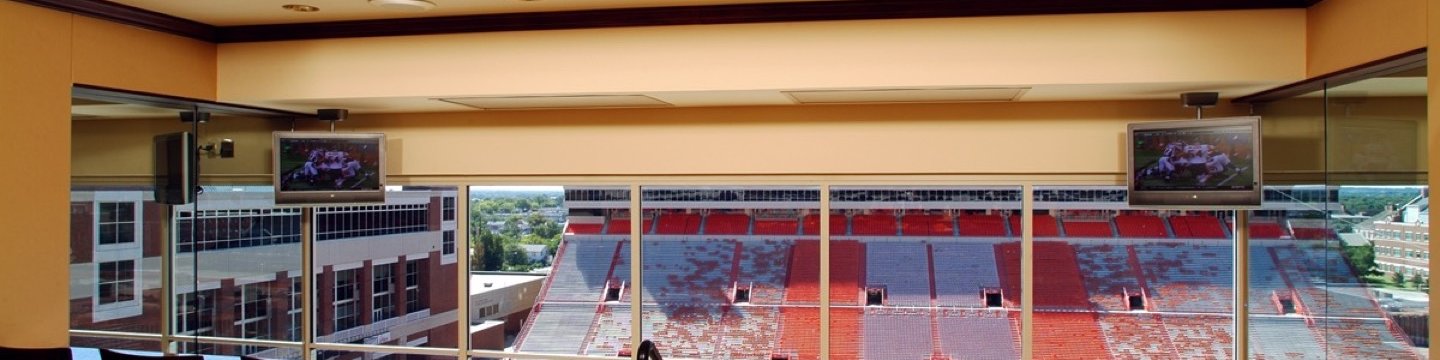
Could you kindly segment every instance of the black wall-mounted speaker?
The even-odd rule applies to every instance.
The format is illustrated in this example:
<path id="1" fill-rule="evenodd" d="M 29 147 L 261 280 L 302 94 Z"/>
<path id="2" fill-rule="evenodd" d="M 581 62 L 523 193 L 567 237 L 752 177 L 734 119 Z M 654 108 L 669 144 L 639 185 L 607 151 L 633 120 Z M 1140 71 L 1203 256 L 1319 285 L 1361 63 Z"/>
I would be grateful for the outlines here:
<path id="1" fill-rule="evenodd" d="M 154 193 L 155 201 L 162 204 L 179 205 L 193 202 L 197 191 L 198 181 L 197 160 L 198 150 L 196 146 L 194 133 L 186 132 L 157 135 L 154 139 L 154 178 L 155 184 Z"/>
<path id="2" fill-rule="evenodd" d="M 1181 94 L 1181 99 L 1184 106 L 1189 107 L 1204 107 L 1213 106 L 1218 103 L 1218 92 L 1189 92 Z"/>
<path id="3" fill-rule="evenodd" d="M 343 121 L 347 119 L 348 115 L 348 109 L 317 109 L 317 119 L 324 121 Z"/>
<path id="4" fill-rule="evenodd" d="M 206 112 L 183 111 L 179 113 L 182 122 L 194 122 L 205 123 L 209 121 L 210 117 L 210 113 Z"/>

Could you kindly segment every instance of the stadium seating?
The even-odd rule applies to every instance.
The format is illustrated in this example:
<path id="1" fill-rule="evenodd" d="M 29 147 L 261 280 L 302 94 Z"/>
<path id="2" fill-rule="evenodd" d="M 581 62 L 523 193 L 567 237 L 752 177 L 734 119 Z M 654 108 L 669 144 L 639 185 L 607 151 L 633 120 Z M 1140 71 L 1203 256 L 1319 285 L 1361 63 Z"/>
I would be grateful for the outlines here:
<path id="1" fill-rule="evenodd" d="M 1174 232 L 1176 238 L 1195 238 L 1204 239 L 1209 238 L 1222 239 L 1227 237 L 1225 229 L 1221 227 L 1223 223 L 1218 219 L 1210 215 L 1175 215 L 1169 217 L 1169 221 Z"/>
<path id="2" fill-rule="evenodd" d="M 1096 313 L 1080 312 L 1036 312 L 1033 315 L 1035 330 L 1033 334 L 1034 359 L 1111 359 L 1110 352 L 1106 346 Z"/>
<path id="3" fill-rule="evenodd" d="M 1336 239 L 1337 237 L 1331 229 L 1317 228 L 1313 228 L 1295 227 L 1291 229 L 1293 238 L 1299 240 L 1327 240 Z"/>
<path id="4" fill-rule="evenodd" d="M 1113 357 L 1125 359 L 1174 359 L 1181 358 L 1171 341 L 1165 325 L 1158 314 L 1147 314 L 1108 313 L 1099 315 L 1099 324 L 1104 336 L 1107 346 Z"/>
<path id="5" fill-rule="evenodd" d="M 907 236 L 954 236 L 954 219 L 943 215 L 914 214 L 912 215 L 906 215 L 901 218 L 901 234 Z"/>
<path id="6" fill-rule="evenodd" d="M 820 263 L 819 242 L 815 240 L 799 240 L 793 245 L 790 257 L 784 304 L 818 304 L 820 295 L 819 280 L 819 267 Z"/>
<path id="7" fill-rule="evenodd" d="M 797 235 L 799 230 L 799 220 L 793 219 L 755 219 L 754 232 L 755 235 Z"/>
<path id="8" fill-rule="evenodd" d="M 1164 223 L 1160 217 L 1152 215 L 1118 215 L 1114 219 L 1120 237 L 1133 238 L 1165 238 L 1169 237 L 1166 231 Z"/>
<path id="9" fill-rule="evenodd" d="M 1110 222 L 1078 221 L 1066 220 L 1061 222 L 1066 237 L 1101 237 L 1105 238 L 1114 237 Z"/>
<path id="10" fill-rule="evenodd" d="M 704 218 L 704 234 L 723 235 L 742 235 L 749 234 L 750 218 L 747 214 L 710 214 Z"/>
<path id="11" fill-rule="evenodd" d="M 1060 236 L 1057 221 L 1052 215 L 1044 214 L 1036 214 L 1034 217 L 1034 232 L 1033 236 L 1037 238 L 1046 237 L 1056 237 Z M 1010 218 L 1010 226 L 1012 235 L 1017 237 L 1021 236 L 1022 232 L 1021 225 L 1022 217 L 1018 215 L 1012 215 Z"/>
<path id="12" fill-rule="evenodd" d="M 615 234 L 623 235 L 630 234 L 630 219 L 617 219 L 615 220 L 611 220 L 606 227 L 605 234 L 617 235 Z M 642 221 L 642 232 L 648 233 L 653 230 L 653 220 L 647 218 Z"/>
<path id="13" fill-rule="evenodd" d="M 1302 218 L 1293 218 L 1286 221 L 1293 238 L 1299 240 L 1319 240 L 1336 239 L 1337 237 L 1333 231 L 1329 228 L 1330 224 L 1324 219 Z"/>
<path id="14" fill-rule="evenodd" d="M 1001 287 L 996 264 L 995 246 L 987 243 L 942 242 L 933 244 L 935 291 L 937 306 L 977 307 L 982 304 L 981 291 L 985 288 L 997 288 Z M 1013 264 L 1016 267 L 1020 266 L 1018 262 Z M 1018 252 L 1018 242 L 1015 247 Z"/>
<path id="15" fill-rule="evenodd" d="M 831 307 L 830 316 L 831 333 L 830 338 L 830 359 L 841 360 L 857 360 L 862 359 L 864 328 L 863 322 L 865 318 L 861 308 L 849 307 Z"/>
<path id="16" fill-rule="evenodd" d="M 736 282 L 742 286 L 751 285 L 750 302 L 757 305 L 777 305 L 783 302 L 786 292 L 786 278 L 789 267 L 789 259 L 791 248 L 791 242 L 787 240 L 757 239 L 738 240 L 737 245 L 740 249 L 739 272 L 736 276 Z M 818 253 L 812 261 L 818 261 Z M 818 302 L 818 289 L 815 297 Z"/>
<path id="17" fill-rule="evenodd" d="M 604 284 L 629 281 L 630 241 L 567 237 L 562 241 L 552 272 L 515 344 L 520 351 L 555 354 L 613 356 L 630 344 L 629 293 L 643 293 L 642 336 L 665 344 L 666 355 L 678 358 L 819 358 L 819 241 L 792 239 L 806 220 L 773 219 L 775 238 L 734 233 L 734 239 L 657 238 L 645 240 L 644 289 L 627 289 L 619 304 L 603 303 Z M 1166 241 L 1164 236 L 1126 242 L 1052 238 L 1035 242 L 1035 359 L 1232 358 L 1233 330 L 1230 325 L 1232 245 L 1226 241 Z M 977 238 L 975 229 L 1004 234 L 1004 217 L 963 215 L 955 220 L 960 239 L 890 239 L 834 240 L 831 244 L 831 358 L 1011 359 L 1018 357 L 1020 243 Z M 1267 241 L 1250 246 L 1251 357 L 1255 358 L 1420 359 L 1364 288 L 1341 252 L 1319 241 Z M 1177 238 L 1224 238 L 1221 219 L 1202 213 L 1168 218 Z M 703 233 L 729 232 L 751 221 L 743 214 L 712 214 L 704 219 Z M 935 230 L 935 215 L 909 214 L 891 229 L 913 236 Z M 1128 313 L 1123 291 L 1146 289 L 1151 313 Z M 883 285 L 889 292 L 885 307 L 863 306 L 864 285 Z M 1005 309 L 983 309 L 983 288 L 1003 288 Z M 1294 300 L 1300 315 L 1281 316 L 1275 304 L 1275 294 Z M 728 303 L 734 285 L 751 288 L 749 305 Z M 1134 230 L 1121 215 L 1113 222 L 1121 237 L 1135 235 Z M 568 226 L 567 232 L 591 233 L 608 232 L 609 226 Z M 1283 235 L 1282 221 L 1266 223 Z M 628 230 L 629 220 L 617 220 L 618 228 Z M 757 234 L 766 219 L 754 219 Z M 835 223 L 844 230 L 843 215 Z M 1152 224 L 1160 217 L 1139 220 Z"/>
<path id="18" fill-rule="evenodd" d="M 1034 281 L 1034 303 L 1036 309 L 1065 309 L 1082 310 L 1090 308 L 1090 303 L 1077 262 L 1075 250 L 1069 243 L 1052 241 L 1036 241 L 1034 245 L 1035 256 Z M 1004 243 L 995 245 L 1001 256 L 999 261 L 1003 262 L 1001 276 L 1005 300 L 1017 305 L 1020 300 L 1020 243 Z"/>
<path id="19" fill-rule="evenodd" d="M 928 359 L 934 350 L 930 309 L 875 308 L 864 310 L 863 329 L 864 353 L 866 359 Z"/>
<path id="20" fill-rule="evenodd" d="M 1269 246 L 1259 246 L 1251 245 L 1249 259 L 1249 310 L 1251 314 L 1279 315 L 1280 311 L 1273 303 L 1272 297 L 1276 294 L 1288 295 L 1293 293 L 1285 278 L 1281 273 L 1276 264 L 1274 255 L 1272 254 Z"/>
<path id="21" fill-rule="evenodd" d="M 959 236 L 986 237 L 1000 237 L 1007 236 L 1004 219 L 1001 215 L 962 215 L 957 217 Z"/>
<path id="22" fill-rule="evenodd" d="M 1234 334 L 1231 317 L 1215 315 L 1201 315 L 1186 314 L 1182 315 L 1160 315 L 1163 321 L 1171 343 L 1180 359 L 1227 359 L 1234 358 L 1233 353 Z"/>
<path id="23" fill-rule="evenodd" d="M 527 326 L 527 333 L 544 335 L 524 337 L 518 348 L 522 351 L 527 352 L 576 355 L 580 353 L 582 345 L 586 338 L 591 324 L 596 320 L 595 305 L 587 304 L 543 303 L 537 307 L 533 319 Z"/>
<path id="24" fill-rule="evenodd" d="M 865 243 L 866 285 L 882 285 L 886 287 L 887 295 L 887 305 L 900 306 L 931 306 L 931 281 L 927 245 L 920 242 L 907 242 L 877 241 Z"/>
<path id="25" fill-rule="evenodd" d="M 567 223 L 564 233 L 566 235 L 575 235 L 598 234 L 602 234 L 605 224 L 601 223 Z"/>
<path id="26" fill-rule="evenodd" d="M 853 223 L 852 230 L 852 235 L 892 236 L 896 236 L 898 231 L 896 217 L 889 214 L 882 214 L 878 213 L 855 215 L 852 219 Z"/>
<path id="27" fill-rule="evenodd" d="M 1249 225 L 1249 234 L 1252 239 L 1277 239 L 1286 237 L 1286 234 L 1283 228 L 1280 224 L 1267 222 L 1251 222 Z"/>
<path id="28" fill-rule="evenodd" d="M 702 218 L 699 214 L 681 213 L 663 213 L 659 215 L 658 222 L 655 229 L 655 234 L 668 235 L 687 235 L 700 233 L 701 222 Z"/>
<path id="29" fill-rule="evenodd" d="M 1255 358 L 1324 358 L 1325 351 L 1318 342 L 1315 334 L 1307 324 L 1305 319 L 1276 317 L 1259 317 L 1253 316 L 1249 319 L 1250 349 L 1252 356 L 1261 355 Z"/>
<path id="30" fill-rule="evenodd" d="M 1313 327 L 1325 340 L 1326 355 L 1331 358 L 1358 359 L 1420 359 L 1420 355 L 1411 351 L 1399 335 L 1387 325 L 1387 319 L 1320 318 Z"/>
<path id="31" fill-rule="evenodd" d="M 663 346 L 666 357 L 707 359 L 716 358 L 765 358 L 769 356 L 780 325 L 774 315 L 774 309 L 765 307 L 696 306 L 645 305 L 642 309 L 642 331 L 645 337 Z M 628 339 L 628 334 L 619 334 L 617 330 L 628 330 L 628 308 L 619 308 L 617 313 L 602 314 L 599 321 L 626 325 L 620 326 L 602 327 L 596 331 L 596 338 L 590 342 L 591 355 L 615 356 L 615 352 L 606 351 L 629 344 L 619 339 Z M 624 316 L 625 320 L 613 319 Z"/>
<path id="32" fill-rule="evenodd" d="M 584 240 L 565 240 L 557 253 L 557 259 L 554 268 L 554 275 L 547 284 L 542 297 L 547 300 L 574 301 L 599 301 L 602 297 L 602 292 L 616 257 L 618 241 L 612 240 L 588 239 Z M 628 258 L 628 252 L 623 255 Z"/>
<path id="33" fill-rule="evenodd" d="M 732 282 L 732 269 L 735 263 L 735 241 L 714 241 L 662 240 L 644 242 L 643 282 L 643 300 L 647 303 L 699 305 L 705 304 L 714 305 L 727 304 Z"/>
<path id="34" fill-rule="evenodd" d="M 815 330 L 820 328 L 820 316 L 818 307 L 804 307 L 780 306 L 779 313 L 781 321 L 780 328 L 780 336 L 774 354 L 783 355 L 793 360 L 815 360 L 820 358 L 820 332 Z"/>
<path id="35" fill-rule="evenodd" d="M 1231 313 L 1231 276 L 1232 252 L 1228 244 L 1213 244 L 1150 243 L 1132 245 L 1145 275 L 1144 279 L 1150 291 L 1148 295 L 1154 306 L 1152 310 L 1194 313 Z"/>
<path id="36" fill-rule="evenodd" d="M 596 315 L 595 323 L 591 325 L 591 330 L 587 338 L 585 354 L 600 356 L 612 356 L 618 353 L 620 349 L 625 348 L 630 344 L 631 328 L 630 306 L 609 306 Z M 653 328 L 643 330 L 652 330 L 649 334 L 653 334 Z"/>
<path id="37" fill-rule="evenodd" d="M 812 214 L 804 217 L 802 223 L 802 235 L 819 235 L 819 229 L 820 219 L 818 214 Z M 833 214 L 830 217 L 830 235 L 846 235 L 847 223 L 845 215 Z"/>
<path id="38" fill-rule="evenodd" d="M 939 343 L 936 347 L 945 355 L 952 359 L 1019 359 L 1020 350 L 1018 318 L 1012 316 L 1019 316 L 1017 312 L 998 310 L 965 310 L 940 308 L 936 316 Z"/>
<path id="39" fill-rule="evenodd" d="M 1104 245 L 1074 245 L 1080 273 L 1084 275 L 1084 284 L 1090 296 L 1089 301 L 1095 309 L 1110 311 L 1128 311 L 1129 307 L 1124 295 L 1126 290 L 1137 293 L 1142 289 L 1136 271 L 1132 266 L 1130 247 L 1106 244 Z"/>
<path id="40" fill-rule="evenodd" d="M 863 305 L 863 286 L 866 281 L 866 272 L 865 245 L 853 240 L 833 240 L 830 245 L 830 264 L 831 268 L 830 281 L 830 300 L 832 304 L 843 305 Z"/>

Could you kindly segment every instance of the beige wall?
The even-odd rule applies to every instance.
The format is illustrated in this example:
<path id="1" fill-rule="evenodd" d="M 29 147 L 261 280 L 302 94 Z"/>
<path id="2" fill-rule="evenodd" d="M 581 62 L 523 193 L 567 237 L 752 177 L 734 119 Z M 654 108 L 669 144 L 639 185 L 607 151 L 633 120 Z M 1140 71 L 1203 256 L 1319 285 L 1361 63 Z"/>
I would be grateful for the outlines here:
<path id="1" fill-rule="evenodd" d="M 610 93 L 899 87 L 1106 84 L 1147 84 L 1153 86 L 1192 82 L 1287 82 L 1304 79 L 1305 12 L 1296 9 L 1275 10 L 953 18 L 655 27 L 488 33 L 227 44 L 219 46 L 220 98 L 230 101 L 274 101 L 285 104 L 326 104 L 326 100 L 375 97 L 430 97 L 465 95 Z"/>
<path id="2" fill-rule="evenodd" d="M 159 134 L 193 130 L 189 123 L 181 123 L 177 118 L 157 119 L 85 120 L 73 123 L 71 171 L 74 182 L 93 184 L 145 184 L 150 182 L 153 169 L 153 137 Z M 204 177 L 201 183 L 246 184 L 260 182 L 269 184 L 271 136 L 273 131 L 289 129 L 288 123 L 255 118 L 215 116 L 207 123 L 200 125 L 197 142 L 202 145 L 218 143 L 222 139 L 233 139 L 236 145 L 234 158 L 219 158 L 208 154 L 200 156 L 200 168 Z"/>
<path id="3" fill-rule="evenodd" d="M 1307 52 L 1308 77 L 1317 76 L 1411 50 L 1426 47 L 1426 0 L 1323 0 L 1307 10 L 1308 47 Z"/>
<path id="4" fill-rule="evenodd" d="M 1124 124 L 1134 121 L 1185 119 L 1194 114 L 1171 100 L 1107 102 L 878 105 L 468 112 L 357 115 L 338 125 L 338 131 L 383 132 L 388 136 L 390 174 L 416 177 L 460 175 L 887 174 L 1122 174 Z M 189 129 L 174 119 L 76 121 L 74 127 L 73 172 L 79 182 L 145 181 L 150 169 L 150 138 L 156 134 Z M 220 182 L 227 177 L 251 178 L 270 173 L 270 134 L 289 125 L 248 118 L 218 118 L 201 127 L 201 143 L 224 137 L 238 140 L 236 159 L 203 159 L 202 172 Z M 301 121 L 300 130 L 326 130 L 325 122 Z M 1209 111 L 1212 116 L 1243 113 L 1245 109 L 1230 107 Z M 637 155 L 639 161 L 622 160 Z"/>
<path id="5" fill-rule="evenodd" d="M 107 86 L 123 85 L 122 89 L 210 100 L 214 100 L 217 82 L 216 69 L 216 45 L 206 42 L 127 26 L 81 16 L 73 16 L 74 34 L 73 40 L 75 52 L 73 59 L 74 83 Z"/>
<path id="6" fill-rule="evenodd" d="M 0 198 L 13 205 L 0 207 L 0 228 L 6 229 L 2 240 L 6 249 L 0 256 L 0 289 L 7 289 L 0 293 L 0 346 L 63 346 L 67 344 L 68 306 L 67 262 L 69 258 L 68 225 L 68 140 L 70 126 L 68 116 L 71 71 L 70 16 L 7 1 L 0 3 L 0 92 L 0 118 L 5 128 L 0 134 L 0 167 L 7 170 L 0 186 Z"/>
<path id="7" fill-rule="evenodd" d="M 13 2 L 0 2 L 0 119 L 5 128 L 0 137 L 0 168 L 9 169 L 0 190 L 0 198 L 17 205 L 0 207 L 0 228 L 6 229 L 3 241 L 7 250 L 0 255 L 0 289 L 8 289 L 0 295 L 0 346 L 62 346 L 68 344 L 68 275 L 68 207 L 71 148 L 70 91 L 73 82 L 197 98 L 215 98 L 214 45 L 124 26 L 120 26 Z"/>
<path id="8" fill-rule="evenodd" d="M 1327 171 L 1333 174 L 1332 183 L 1339 181 L 1363 182 L 1367 179 L 1383 180 L 1389 177 L 1400 182 L 1407 177 L 1401 174 L 1424 172 L 1428 169 L 1426 97 L 1333 97 L 1341 89 L 1332 90 L 1327 115 Z M 1408 183 L 1425 182 L 1409 175 Z"/>
<path id="9" fill-rule="evenodd" d="M 346 131 L 384 131 L 389 138 L 391 174 L 407 175 L 676 174 L 1047 174 L 1123 174 L 1122 144 L 1127 121 L 1183 119 L 1193 114 L 1172 101 L 1131 101 L 1125 102 L 1024 103 L 716 108 L 561 111 L 532 111 L 361 115 L 341 124 Z M 1226 109 L 1212 114 L 1238 113 L 1241 109 Z"/>
<path id="10" fill-rule="evenodd" d="M 1427 11 L 1427 40 L 1429 47 L 1440 49 L 1440 0 L 1429 0 Z M 1440 96 L 1428 96 L 1427 121 L 1435 124 L 1440 118 Z M 1440 146 L 1440 126 L 1428 126 L 1428 143 L 1431 147 L 1428 151 L 1432 153 L 1437 151 L 1435 146 Z M 1440 76 L 1428 76 L 1428 94 L 1440 94 Z M 1436 189 L 1440 189 L 1440 177 L 1434 176 L 1428 176 L 1428 184 L 1433 193 Z M 1440 168 L 1440 156 L 1428 156 L 1429 169 L 1435 169 Z M 1440 61 L 1427 56 L 1427 70 L 1440 68 Z M 1428 244 L 1431 254 L 1440 254 L 1440 241 L 1433 241 Z M 1428 316 L 1430 329 L 1440 328 L 1440 317 Z M 1440 347 L 1432 345 L 1429 349 L 1429 358 L 1440 358 Z M 1430 211 L 1430 224 L 1440 223 L 1440 212 Z M 1429 280 L 1433 290 L 1435 283 L 1433 275 Z M 1435 343 L 1435 336 L 1431 335 L 1431 344 Z M 1434 308 L 1433 304 L 1430 309 L 1433 314 Z"/>

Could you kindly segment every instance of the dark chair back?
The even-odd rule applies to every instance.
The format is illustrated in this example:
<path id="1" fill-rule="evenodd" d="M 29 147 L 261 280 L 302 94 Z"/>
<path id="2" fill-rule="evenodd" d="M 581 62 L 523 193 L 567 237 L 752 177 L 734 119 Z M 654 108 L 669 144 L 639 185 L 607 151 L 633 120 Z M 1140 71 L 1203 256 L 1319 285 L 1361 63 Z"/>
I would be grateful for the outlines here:
<path id="1" fill-rule="evenodd" d="M 72 360 L 72 354 L 70 348 L 18 348 L 0 347 L 0 359 L 24 359 L 47 360 Z"/>
<path id="2" fill-rule="evenodd" d="M 638 349 L 637 360 L 663 360 L 657 346 L 650 340 L 643 340 Z"/>
<path id="3" fill-rule="evenodd" d="M 181 360 L 204 360 L 203 356 L 199 355 L 140 355 L 123 353 L 107 349 L 100 349 L 101 360 L 154 360 L 158 359 Z"/>

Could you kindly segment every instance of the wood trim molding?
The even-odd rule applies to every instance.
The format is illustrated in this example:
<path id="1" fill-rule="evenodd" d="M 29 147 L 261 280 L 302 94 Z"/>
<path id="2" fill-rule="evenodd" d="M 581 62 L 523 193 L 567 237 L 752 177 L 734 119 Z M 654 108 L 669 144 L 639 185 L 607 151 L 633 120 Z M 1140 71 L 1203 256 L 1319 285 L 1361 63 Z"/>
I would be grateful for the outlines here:
<path id="1" fill-rule="evenodd" d="M 791 2 L 752 4 L 688 6 L 493 14 L 439 17 L 217 27 L 192 20 L 103 0 L 11 0 L 19 2 L 217 43 L 462 33 L 653 26 L 887 19 L 933 18 L 1103 13 L 1305 8 L 1320 0 L 1210 0 L 1174 1 L 1138 0 L 1076 1 L 1070 0 L 884 0 Z"/>
<path id="2" fill-rule="evenodd" d="M 195 21 L 153 11 L 103 0 L 12 0 L 21 3 L 43 7 L 65 12 L 172 34 L 215 43 L 216 27 Z"/>
<path id="3" fill-rule="evenodd" d="M 1419 48 L 1384 58 L 1281 86 L 1233 99 L 1231 103 L 1249 104 L 1271 102 L 1305 94 L 1366 79 L 1383 76 L 1426 66 L 1427 48 Z"/>
<path id="4" fill-rule="evenodd" d="M 621 9 L 495 14 L 442 17 L 220 27 L 216 40 L 222 43 L 381 36 L 421 35 L 459 33 L 683 25 L 741 24 L 746 23 L 928 18 L 1062 14 L 1296 8 L 1306 8 L 1312 0 L 1226 0 L 1192 1 L 1116 0 L 1099 1 L 1035 0 L 1017 1 L 970 0 L 871 0 L 867 1 L 830 1 Z"/>

